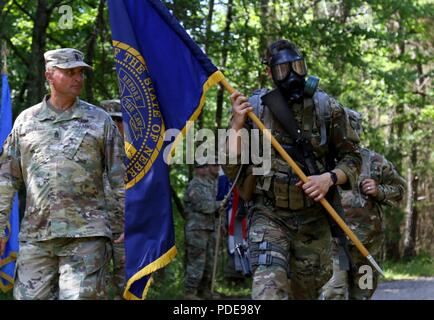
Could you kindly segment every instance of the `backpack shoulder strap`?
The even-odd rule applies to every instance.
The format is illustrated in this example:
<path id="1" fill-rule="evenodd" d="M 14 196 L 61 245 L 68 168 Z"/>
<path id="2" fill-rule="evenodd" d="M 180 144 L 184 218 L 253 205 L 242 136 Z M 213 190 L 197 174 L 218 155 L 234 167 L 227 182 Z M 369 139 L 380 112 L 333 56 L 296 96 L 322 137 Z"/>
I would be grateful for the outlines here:
<path id="1" fill-rule="evenodd" d="M 316 113 L 318 116 L 320 127 L 320 131 L 321 137 L 320 146 L 326 145 L 329 131 L 330 130 L 331 116 L 330 98 L 325 92 L 321 90 L 317 90 L 313 97 L 315 108 Z"/>
<path id="2" fill-rule="evenodd" d="M 366 177 L 370 177 L 371 175 L 371 151 L 363 148 L 362 149 L 361 147 L 360 152 L 362 156 L 362 160 L 361 175 Z"/>

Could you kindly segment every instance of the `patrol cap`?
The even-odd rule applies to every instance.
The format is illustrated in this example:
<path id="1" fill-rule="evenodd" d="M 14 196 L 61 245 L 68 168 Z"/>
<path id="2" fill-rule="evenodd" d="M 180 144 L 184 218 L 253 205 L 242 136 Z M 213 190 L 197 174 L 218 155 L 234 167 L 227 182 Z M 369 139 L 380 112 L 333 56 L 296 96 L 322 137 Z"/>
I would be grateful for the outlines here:
<path id="1" fill-rule="evenodd" d="M 195 159 L 194 166 L 196 168 L 200 168 L 207 167 L 209 164 L 209 159 L 205 156 L 200 156 Z"/>
<path id="2" fill-rule="evenodd" d="M 92 70 L 92 67 L 83 61 L 84 57 L 83 53 L 81 51 L 71 48 L 62 48 L 60 49 L 50 50 L 44 53 L 44 57 L 46 66 L 46 68 L 57 67 L 63 69 L 67 69 L 79 67 L 84 67 Z"/>
<path id="3" fill-rule="evenodd" d="M 195 168 L 200 168 L 208 166 L 219 166 L 218 162 L 218 158 L 217 156 L 213 156 L 205 157 L 202 156 L 196 159 L 194 164 Z"/>
<path id="4" fill-rule="evenodd" d="M 112 117 L 118 117 L 122 118 L 121 104 L 119 99 L 112 99 L 110 100 L 104 100 L 100 102 L 100 106 Z"/>
<path id="5" fill-rule="evenodd" d="M 204 168 L 208 166 L 208 164 L 206 163 L 199 163 L 195 162 L 194 167 L 197 168 Z"/>

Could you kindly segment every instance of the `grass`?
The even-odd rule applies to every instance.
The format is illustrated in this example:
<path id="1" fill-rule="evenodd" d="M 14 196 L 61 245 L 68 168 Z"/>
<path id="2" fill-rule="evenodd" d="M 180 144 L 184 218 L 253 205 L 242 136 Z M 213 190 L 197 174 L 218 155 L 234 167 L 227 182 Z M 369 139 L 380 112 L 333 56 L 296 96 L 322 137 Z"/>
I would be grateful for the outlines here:
<path id="1" fill-rule="evenodd" d="M 147 297 L 147 299 L 166 300 L 183 299 L 184 295 L 184 270 L 182 258 L 177 258 L 161 271 L 160 270 L 155 274 L 152 285 L 150 287 Z M 251 278 L 246 278 L 245 281 L 230 281 L 224 278 L 222 268 L 218 268 L 217 277 L 215 287 L 215 291 L 228 298 L 242 298 L 250 296 L 251 282 Z"/>
<path id="2" fill-rule="evenodd" d="M 383 262 L 382 266 L 385 273 L 385 281 L 397 280 L 410 279 L 414 279 L 418 277 L 434 277 L 434 258 L 426 253 L 421 253 L 410 261 L 388 262 L 390 261 Z"/>
<path id="3" fill-rule="evenodd" d="M 11 289 L 9 292 L 5 293 L 4 294 L 1 290 L 0 293 L 0 300 L 13 300 L 12 291 Z"/>
<path id="4" fill-rule="evenodd" d="M 219 282 L 216 287 L 216 291 L 225 296 L 229 298 L 231 297 L 238 298 L 250 298 L 251 294 L 251 278 L 246 278 L 244 282 L 239 283 L 231 281 L 219 281 Z"/>

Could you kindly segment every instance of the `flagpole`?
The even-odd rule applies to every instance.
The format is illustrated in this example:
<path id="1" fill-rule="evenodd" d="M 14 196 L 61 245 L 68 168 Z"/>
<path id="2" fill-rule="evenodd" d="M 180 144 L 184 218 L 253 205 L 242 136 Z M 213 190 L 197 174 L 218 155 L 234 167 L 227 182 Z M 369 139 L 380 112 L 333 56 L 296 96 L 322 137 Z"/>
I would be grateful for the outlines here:
<path id="1" fill-rule="evenodd" d="M 221 232 L 222 218 L 223 214 L 226 214 L 226 207 L 228 203 L 234 188 L 235 187 L 241 172 L 242 166 L 239 169 L 230 189 L 226 194 L 224 198 L 221 202 L 218 211 L 219 218 L 218 223 L 217 232 L 217 236 L 214 254 L 213 270 L 212 274 L 211 287 L 211 294 L 215 293 L 214 292 L 215 283 L 216 279 L 216 274 L 218 258 L 218 252 L 220 244 Z"/>
<path id="2" fill-rule="evenodd" d="M 351 240 L 364 257 L 368 259 L 371 264 L 380 274 L 384 276 L 384 273 L 380 267 L 372 256 L 351 229 L 347 225 L 335 210 L 325 198 L 321 198 L 320 202 L 326 210 Z M 279 153 L 282 157 L 289 165 L 301 180 L 304 183 L 308 182 L 308 178 L 300 168 L 282 147 L 278 141 L 274 137 L 271 133 L 254 113 L 250 111 L 247 114 L 249 117 L 263 133 L 271 142 L 273 146 Z M 227 91 L 231 94 L 236 91 L 228 82 L 224 77 L 220 82 Z"/>

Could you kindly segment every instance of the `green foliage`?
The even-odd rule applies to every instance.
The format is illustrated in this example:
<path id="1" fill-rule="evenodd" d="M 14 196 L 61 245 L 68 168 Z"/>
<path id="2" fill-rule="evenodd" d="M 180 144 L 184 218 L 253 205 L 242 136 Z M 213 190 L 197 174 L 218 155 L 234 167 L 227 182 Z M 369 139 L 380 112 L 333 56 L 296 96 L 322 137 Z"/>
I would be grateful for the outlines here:
<path id="1" fill-rule="evenodd" d="M 184 245 L 184 221 L 179 214 L 175 214 L 174 219 L 177 254 L 174 260 L 166 267 L 160 270 L 153 275 L 153 283 L 150 287 L 148 294 L 148 299 L 182 299 L 183 295 L 184 261 L 185 250 Z M 171 205 L 175 208 L 174 204 Z"/>
<path id="2" fill-rule="evenodd" d="M 6 293 L 4 293 L 0 291 L 0 300 L 13 300 L 12 290 L 11 290 Z"/>
<path id="3" fill-rule="evenodd" d="M 429 253 L 425 252 L 421 252 L 418 256 L 407 262 L 386 262 L 382 265 L 385 271 L 385 280 L 411 279 L 418 277 L 434 277 L 434 259 Z"/>

